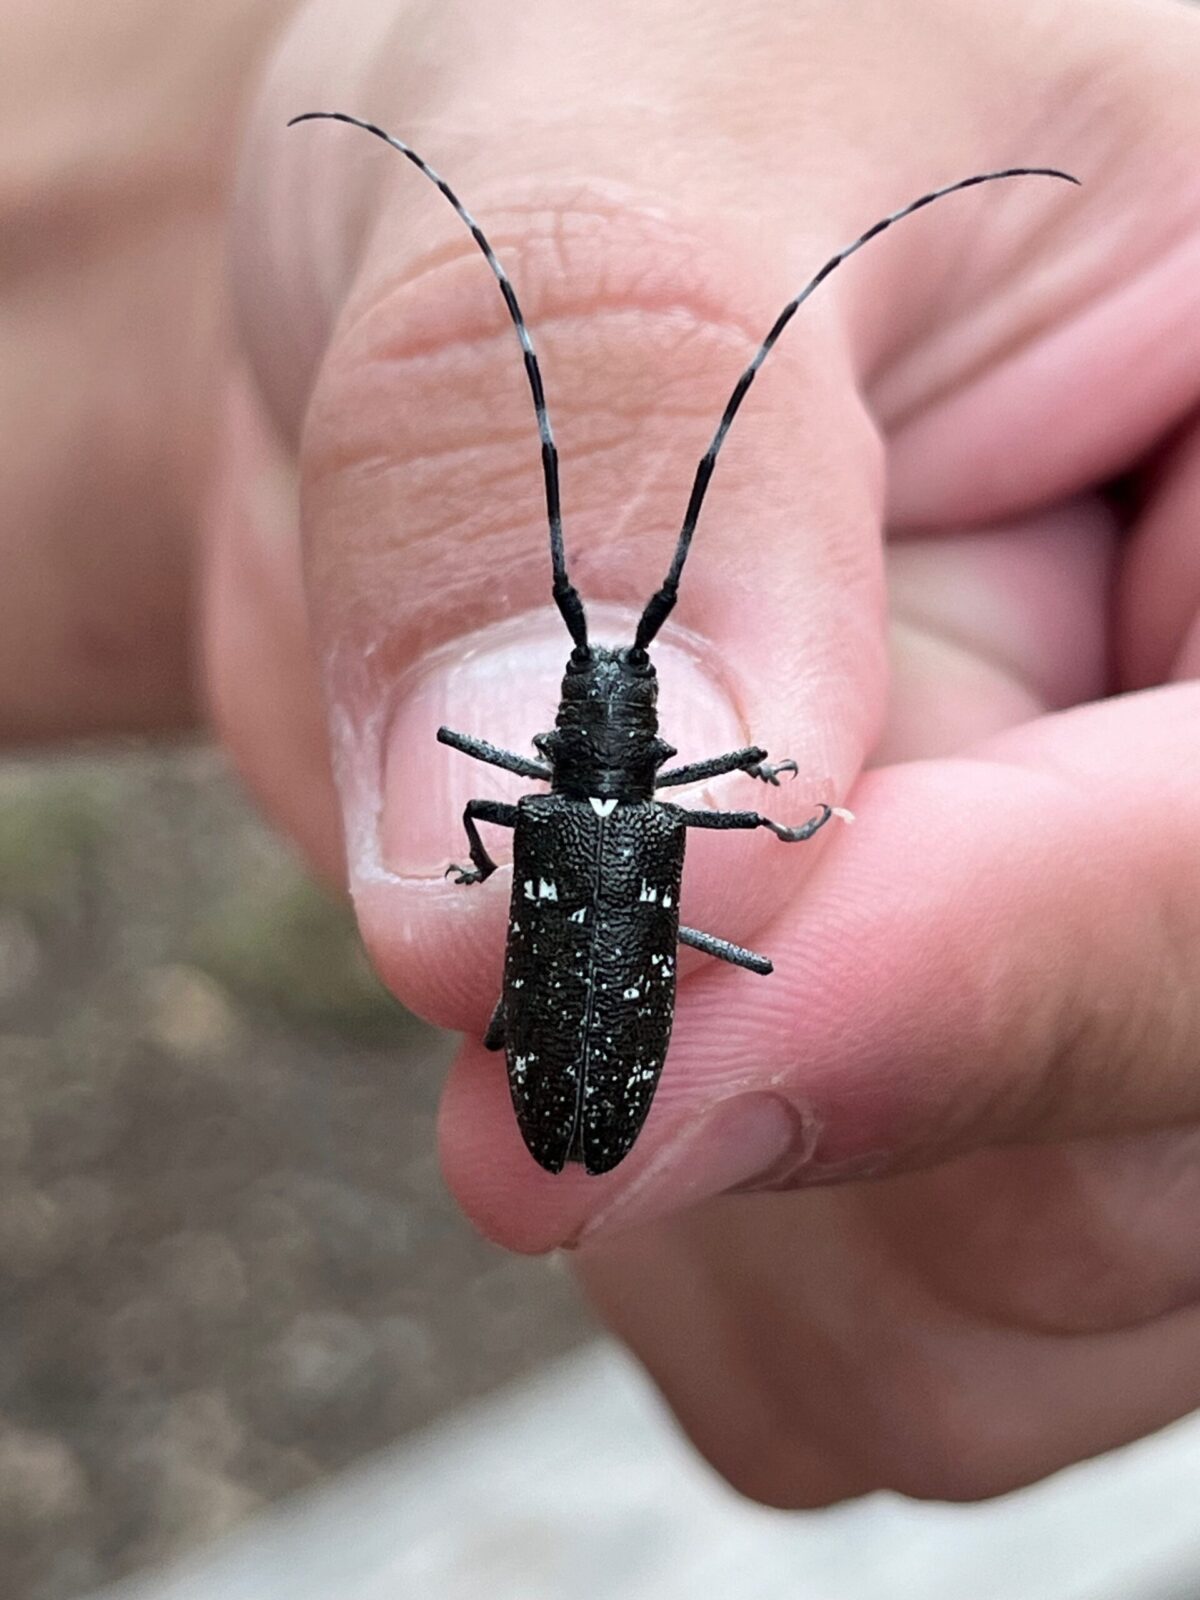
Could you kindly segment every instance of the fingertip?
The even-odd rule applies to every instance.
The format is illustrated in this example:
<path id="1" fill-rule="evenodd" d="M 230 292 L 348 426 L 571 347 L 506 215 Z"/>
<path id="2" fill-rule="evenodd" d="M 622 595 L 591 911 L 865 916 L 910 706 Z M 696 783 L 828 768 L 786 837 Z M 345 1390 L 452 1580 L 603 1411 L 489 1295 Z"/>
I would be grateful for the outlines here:
<path id="1" fill-rule="evenodd" d="M 541 1169 L 523 1144 L 512 1107 L 503 1055 L 489 1053 L 473 1039 L 465 1041 L 453 1064 L 443 1094 L 438 1123 L 439 1150 L 445 1179 L 458 1204 L 480 1233 L 493 1242 L 521 1254 L 543 1254 L 572 1242 L 609 1180 L 589 1177 L 580 1167 L 568 1166 L 558 1175 Z"/>

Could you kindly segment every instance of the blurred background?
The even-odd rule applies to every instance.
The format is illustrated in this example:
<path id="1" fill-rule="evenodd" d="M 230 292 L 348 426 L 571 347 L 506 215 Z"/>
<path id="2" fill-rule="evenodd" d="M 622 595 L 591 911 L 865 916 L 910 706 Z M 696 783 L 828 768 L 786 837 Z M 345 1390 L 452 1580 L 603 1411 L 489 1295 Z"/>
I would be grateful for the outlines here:
<path id="1" fill-rule="evenodd" d="M 3 1600 L 63 1600 L 114 1576 L 176 1554 L 505 1380 L 527 1373 L 583 1339 L 588 1326 L 558 1265 L 506 1256 L 477 1239 L 444 1195 L 435 1160 L 434 1113 L 450 1042 L 403 1013 L 370 977 L 347 913 L 317 891 L 253 814 L 215 755 L 200 747 L 151 752 L 133 747 L 0 763 L 0 1589 Z"/>

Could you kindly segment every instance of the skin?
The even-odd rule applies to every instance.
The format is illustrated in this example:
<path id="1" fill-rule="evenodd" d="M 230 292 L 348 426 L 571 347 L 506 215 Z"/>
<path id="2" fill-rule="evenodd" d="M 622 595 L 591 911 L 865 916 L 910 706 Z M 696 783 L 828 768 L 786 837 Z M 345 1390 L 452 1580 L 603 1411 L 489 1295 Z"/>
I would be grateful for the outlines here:
<path id="1" fill-rule="evenodd" d="M 447 1085 L 440 1136 L 448 1182 L 483 1231 L 521 1251 L 570 1244 L 598 1309 L 648 1366 L 697 1445 L 737 1487 L 772 1504 L 814 1506 L 884 1486 L 943 1499 L 995 1494 L 1153 1429 L 1200 1403 L 1200 856 L 1200 545 L 1200 181 L 1195 172 L 1200 15 L 1173 0 L 969 6 L 944 0 L 657 5 L 364 4 L 194 20 L 210 55 L 157 36 L 166 6 L 135 5 L 97 80 L 114 84 L 135 43 L 175 59 L 171 87 L 98 162 L 101 186 L 73 184 L 85 86 L 67 84 L 18 176 L 48 218 L 1 291 L 27 365 L 23 401 L 6 377 L 4 559 L 0 719 L 10 736 L 176 723 L 188 713 L 183 637 L 192 534 L 203 548 L 204 687 L 219 730 L 270 812 L 330 878 L 350 884 L 372 957 L 400 997 L 479 1040 L 499 986 L 508 873 L 470 890 L 443 881 L 465 798 L 523 789 L 432 742 L 439 721 L 520 750 L 549 726 L 568 641 L 550 606 L 535 439 L 516 348 L 486 268 L 446 205 L 396 155 L 344 127 L 282 128 L 301 109 L 349 109 L 393 127 L 453 178 L 512 272 L 539 344 L 563 459 L 568 555 L 599 639 L 620 642 L 665 568 L 692 470 L 739 370 L 779 308 L 830 250 L 932 184 L 1019 161 L 1075 170 L 1083 190 L 1031 179 L 948 200 L 872 246 L 823 287 L 764 368 L 718 466 L 676 615 L 656 650 L 664 732 L 686 761 L 752 741 L 800 767 L 779 791 L 732 776 L 682 800 L 804 819 L 817 798 L 848 802 L 859 822 L 795 848 L 756 834 L 690 842 L 682 920 L 771 954 L 770 980 L 685 957 L 674 1043 L 656 1104 L 633 1156 L 607 1179 L 540 1173 L 522 1149 L 496 1059 L 467 1043 Z M 87 311 L 60 262 L 79 229 L 110 248 L 107 301 Z M 236 104 L 259 74 L 234 193 L 209 85 Z M 97 616 L 123 647 L 125 670 L 100 684 L 85 646 Z M 27 395 L 67 405 L 74 431 L 43 437 Z M 215 265 L 226 228 L 232 239 L 233 312 Z M 149 259 L 143 241 L 158 206 L 174 219 Z M 3 25 L 24 39 L 54 26 L 28 13 Z"/>

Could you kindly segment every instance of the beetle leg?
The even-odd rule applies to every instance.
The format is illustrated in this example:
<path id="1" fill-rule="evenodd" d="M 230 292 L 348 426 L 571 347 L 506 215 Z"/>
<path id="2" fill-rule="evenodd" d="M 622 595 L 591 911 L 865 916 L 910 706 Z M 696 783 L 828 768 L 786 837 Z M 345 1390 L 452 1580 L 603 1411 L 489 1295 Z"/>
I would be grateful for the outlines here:
<path id="1" fill-rule="evenodd" d="M 767 751 L 756 747 L 747 747 L 730 753 L 673 769 L 659 775 L 655 783 L 656 788 L 685 785 L 740 770 L 757 779 L 778 786 L 780 773 L 787 772 L 794 776 L 798 772 L 797 764 L 790 759 L 772 765 L 766 762 Z"/>
<path id="2" fill-rule="evenodd" d="M 739 770 L 753 771 L 755 767 L 766 759 L 767 752 L 757 747 L 746 747 L 733 752 L 669 770 L 659 775 L 655 781 L 655 788 L 678 786 Z"/>
<path id="3" fill-rule="evenodd" d="M 681 926 L 678 931 L 679 942 L 761 975 L 770 975 L 774 969 L 769 959 L 730 942 L 696 930 Z"/>
<path id="4" fill-rule="evenodd" d="M 820 813 L 798 828 L 788 828 L 753 811 L 682 810 L 686 826 L 713 829 L 749 829 L 764 827 L 786 842 L 800 842 L 813 836 L 833 815 L 833 808 L 822 802 Z"/>
<path id="5" fill-rule="evenodd" d="M 461 885 L 485 881 L 498 867 L 490 857 L 476 826 L 476 820 L 486 821 L 509 827 L 515 827 L 518 815 L 518 806 L 490 800 L 470 800 L 464 810 L 463 823 L 468 839 L 471 860 L 475 869 L 471 871 L 454 864 L 447 867 L 445 875 L 459 873 L 456 882 Z"/>
<path id="6" fill-rule="evenodd" d="M 492 1051 L 496 1051 L 505 1047 L 505 1022 L 503 1006 L 503 996 L 497 1003 L 482 1041 L 485 1048 Z"/>
<path id="7" fill-rule="evenodd" d="M 505 750 L 473 736 L 462 734 L 443 726 L 438 729 L 437 736 L 438 741 L 480 761 L 497 766 L 521 776 L 547 781 L 553 777 L 549 767 L 544 764 Z"/>

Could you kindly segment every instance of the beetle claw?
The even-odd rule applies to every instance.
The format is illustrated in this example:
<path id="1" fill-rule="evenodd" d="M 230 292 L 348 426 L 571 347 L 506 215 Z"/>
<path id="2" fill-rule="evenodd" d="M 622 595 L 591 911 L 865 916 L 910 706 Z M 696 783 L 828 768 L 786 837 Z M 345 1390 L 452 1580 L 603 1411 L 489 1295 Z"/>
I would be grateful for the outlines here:
<path id="1" fill-rule="evenodd" d="M 773 764 L 763 763 L 757 764 L 747 769 L 750 775 L 775 787 L 779 787 L 779 774 L 786 772 L 794 779 L 798 772 L 798 767 L 794 760 L 788 759 L 779 763 Z"/>
<path id="2" fill-rule="evenodd" d="M 821 812 L 799 827 L 787 828 L 766 819 L 764 823 L 777 837 L 785 842 L 801 842 L 810 838 L 830 819 L 835 810 L 827 804 L 821 803 Z"/>
<path id="3" fill-rule="evenodd" d="M 482 881 L 484 874 L 482 872 L 465 869 L 453 863 L 445 870 L 444 877 L 448 876 L 452 873 L 457 873 L 456 884 L 460 886 L 473 884 Z"/>

